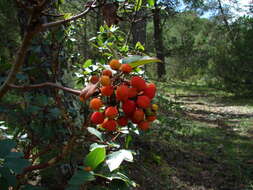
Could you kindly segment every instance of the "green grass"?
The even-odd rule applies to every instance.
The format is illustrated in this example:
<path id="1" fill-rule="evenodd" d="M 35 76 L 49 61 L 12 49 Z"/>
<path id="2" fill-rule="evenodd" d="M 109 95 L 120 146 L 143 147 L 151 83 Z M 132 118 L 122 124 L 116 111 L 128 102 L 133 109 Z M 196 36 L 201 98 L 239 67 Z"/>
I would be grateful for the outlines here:
<path id="1" fill-rule="evenodd" d="M 218 91 L 202 86 L 188 86 L 180 84 L 172 86 L 168 84 L 159 85 L 161 90 L 157 100 L 160 105 L 160 109 L 159 120 L 153 129 L 140 138 L 137 142 L 142 148 L 139 160 L 137 164 L 139 171 L 133 174 L 137 181 L 141 186 L 140 190 L 150 190 L 154 189 L 165 190 L 198 190 L 202 189 L 209 190 L 219 189 L 238 190 L 253 190 L 253 118 L 247 115 L 253 113 L 253 100 L 249 99 L 236 98 L 226 92 Z M 190 109 L 185 100 L 180 97 L 182 95 L 201 95 L 188 101 L 201 102 L 206 104 L 195 109 L 204 109 L 200 112 L 192 111 L 197 113 L 197 118 L 187 115 Z M 235 116 L 227 114 L 213 113 L 212 118 L 208 112 L 209 106 L 219 104 L 229 109 L 233 106 Z M 241 111 L 245 108 L 247 114 L 243 115 L 236 117 L 237 112 Z M 175 100 L 173 94 L 173 89 L 179 98 Z"/>

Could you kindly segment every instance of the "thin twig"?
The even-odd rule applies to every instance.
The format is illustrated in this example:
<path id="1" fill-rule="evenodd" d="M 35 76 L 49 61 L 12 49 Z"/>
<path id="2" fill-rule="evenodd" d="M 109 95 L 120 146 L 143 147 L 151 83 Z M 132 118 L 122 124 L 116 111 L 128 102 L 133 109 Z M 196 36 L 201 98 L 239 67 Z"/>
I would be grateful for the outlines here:
<path id="1" fill-rule="evenodd" d="M 36 88 L 40 88 L 49 86 L 52 87 L 60 89 L 64 91 L 66 91 L 75 95 L 78 95 L 79 96 L 81 92 L 81 90 L 77 90 L 70 88 L 66 87 L 50 82 L 46 82 L 44 83 L 32 85 L 27 85 L 19 86 L 11 84 L 8 86 L 11 88 L 26 90 L 28 90 Z"/>

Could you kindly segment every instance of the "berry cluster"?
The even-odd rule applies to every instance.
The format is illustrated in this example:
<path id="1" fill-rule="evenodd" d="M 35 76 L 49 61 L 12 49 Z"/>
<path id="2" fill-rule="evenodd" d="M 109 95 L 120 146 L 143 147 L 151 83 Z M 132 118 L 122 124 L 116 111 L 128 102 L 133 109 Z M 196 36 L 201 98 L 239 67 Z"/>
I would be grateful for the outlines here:
<path id="1" fill-rule="evenodd" d="M 132 71 L 132 67 L 128 64 L 121 64 L 118 60 L 114 59 L 109 62 L 111 70 L 107 69 L 102 71 L 102 76 L 91 76 L 90 82 L 94 84 L 99 82 L 100 87 L 99 92 L 100 92 L 98 97 L 94 98 L 90 101 L 90 108 L 94 111 L 91 116 L 91 122 L 96 125 L 99 125 L 103 128 L 108 131 L 116 131 L 118 127 L 127 126 L 130 121 L 135 124 L 137 124 L 140 129 L 145 131 L 150 127 L 150 123 L 156 119 L 156 113 L 159 107 L 155 104 L 150 104 L 155 95 L 156 91 L 156 87 L 154 83 L 147 84 L 143 78 L 139 76 L 135 76 L 130 74 Z M 112 70 L 117 71 L 113 74 Z"/>

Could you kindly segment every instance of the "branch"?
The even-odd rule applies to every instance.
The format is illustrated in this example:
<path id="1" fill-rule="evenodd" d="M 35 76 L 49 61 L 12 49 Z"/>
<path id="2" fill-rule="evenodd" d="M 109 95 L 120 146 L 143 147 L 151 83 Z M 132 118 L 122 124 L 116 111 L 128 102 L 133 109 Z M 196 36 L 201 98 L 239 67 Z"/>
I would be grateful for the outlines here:
<path id="1" fill-rule="evenodd" d="M 1 87 L 0 85 L 0 100 L 7 93 L 10 88 L 10 84 L 14 83 L 16 78 L 16 75 L 19 71 L 21 67 L 24 63 L 24 60 L 27 54 L 27 50 L 32 40 L 35 35 L 36 34 L 48 28 L 57 26 L 77 19 L 80 18 L 88 13 L 91 9 L 95 7 L 96 1 L 97 0 L 94 0 L 88 7 L 85 11 L 77 15 L 65 20 L 61 20 L 53 22 L 40 25 L 34 28 L 34 30 L 29 30 L 25 33 L 24 38 L 20 47 L 17 53 L 10 72 L 9 73 L 6 80 L 5 81 Z M 45 0 L 36 8 L 43 8 L 43 7 L 47 1 Z M 31 22 L 32 22 L 34 18 L 33 19 L 33 14 L 29 20 L 28 26 L 31 26 Z M 40 14 L 41 12 L 43 10 L 40 10 Z"/>
<path id="2" fill-rule="evenodd" d="M 92 5 L 89 5 L 87 9 L 79 14 L 72 17 L 68 19 L 62 20 L 57 21 L 44 24 L 41 25 L 41 29 L 44 30 L 48 28 L 54 27 L 59 25 L 67 23 L 78 19 L 79 18 L 80 18 L 87 14 L 91 9 L 95 7 L 96 1 L 97 0 L 95 0 L 90 4 Z"/>
<path id="3" fill-rule="evenodd" d="M 48 87 L 46 86 L 57 88 L 68 92 L 78 96 L 82 93 L 81 92 L 80 90 L 77 90 L 70 88 L 65 87 L 51 82 L 46 82 L 44 83 L 32 85 L 27 85 L 19 86 L 11 84 L 7 85 L 12 88 L 19 89 L 27 90 L 37 88 Z"/>

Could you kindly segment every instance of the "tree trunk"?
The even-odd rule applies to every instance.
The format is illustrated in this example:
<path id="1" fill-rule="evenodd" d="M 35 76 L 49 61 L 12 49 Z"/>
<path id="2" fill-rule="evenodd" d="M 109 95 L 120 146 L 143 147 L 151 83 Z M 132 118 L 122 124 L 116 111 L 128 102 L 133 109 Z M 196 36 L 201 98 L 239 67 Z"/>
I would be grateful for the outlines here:
<path id="1" fill-rule="evenodd" d="M 140 42 L 145 48 L 146 40 L 146 18 L 143 18 L 143 17 L 145 14 L 145 12 L 143 8 L 142 10 L 138 11 L 136 15 L 136 17 L 138 21 L 134 22 L 132 26 L 132 30 L 133 42 L 134 46 L 137 42 Z"/>
<path id="2" fill-rule="evenodd" d="M 157 72 L 158 78 L 160 78 L 166 74 L 165 65 L 164 60 L 165 62 L 164 50 L 163 41 L 162 30 L 161 23 L 160 12 L 160 8 L 157 4 L 157 2 L 155 2 L 155 8 L 153 13 L 154 13 L 153 17 L 154 31 L 155 49 L 157 58 L 158 58 L 163 62 L 157 64 Z"/>

